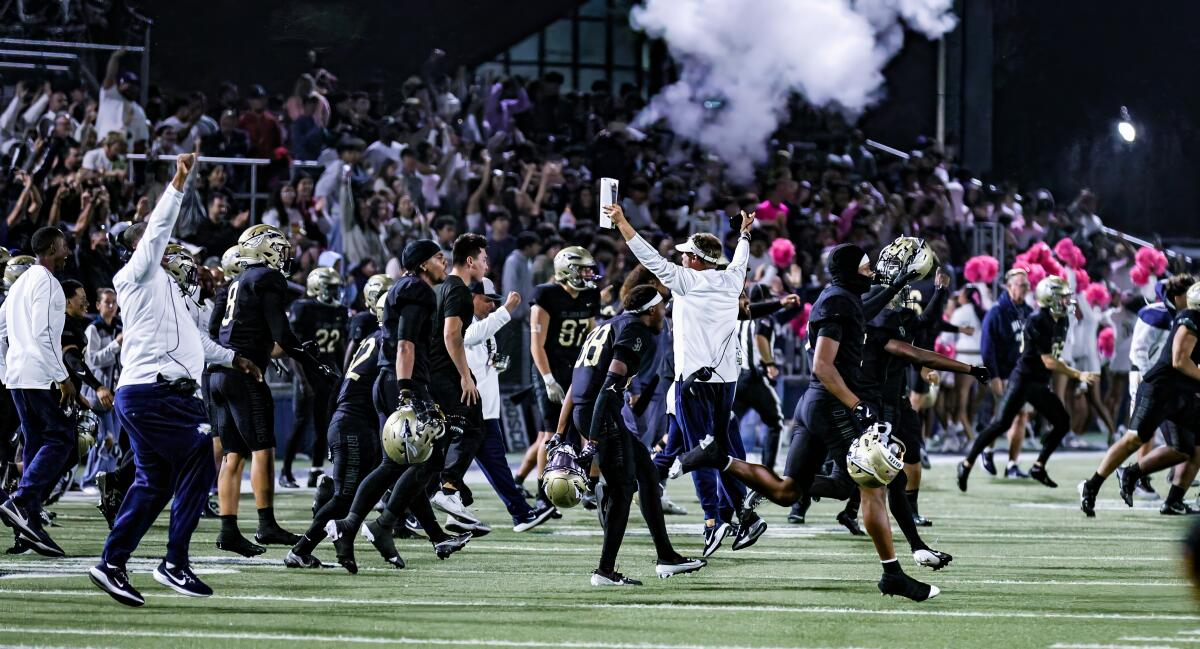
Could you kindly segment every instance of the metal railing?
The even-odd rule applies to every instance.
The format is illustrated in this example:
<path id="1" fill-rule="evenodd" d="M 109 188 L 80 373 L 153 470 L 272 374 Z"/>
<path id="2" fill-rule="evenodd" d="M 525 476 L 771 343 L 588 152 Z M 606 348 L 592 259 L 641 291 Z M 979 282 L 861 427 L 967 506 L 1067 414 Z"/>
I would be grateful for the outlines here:
<path id="1" fill-rule="evenodd" d="M 54 54 L 68 54 L 54 50 L 70 50 L 112 52 L 123 49 L 130 53 L 140 54 L 140 84 L 139 101 L 144 106 L 148 101 L 150 66 L 151 25 L 147 23 L 143 46 L 125 46 L 94 43 L 11 38 L 0 38 L 0 45 L 28 48 L 44 48 L 36 50 L 7 49 L 0 51 L 2 55 L 32 58 L 55 58 Z M 32 66 L 41 69 L 55 69 L 48 66 Z"/>
<path id="2" fill-rule="evenodd" d="M 202 164 L 215 164 L 239 166 L 248 166 L 250 175 L 250 192 L 235 193 L 234 197 L 240 199 L 250 199 L 250 220 L 251 224 L 257 223 L 257 202 L 261 199 L 268 199 L 270 194 L 258 192 L 258 167 L 270 164 L 271 160 L 263 158 L 237 158 L 198 156 L 196 161 Z M 162 163 L 174 165 L 175 160 L 174 156 L 150 156 L 146 154 L 127 154 L 126 159 L 134 161 L 144 161 L 148 163 Z"/>

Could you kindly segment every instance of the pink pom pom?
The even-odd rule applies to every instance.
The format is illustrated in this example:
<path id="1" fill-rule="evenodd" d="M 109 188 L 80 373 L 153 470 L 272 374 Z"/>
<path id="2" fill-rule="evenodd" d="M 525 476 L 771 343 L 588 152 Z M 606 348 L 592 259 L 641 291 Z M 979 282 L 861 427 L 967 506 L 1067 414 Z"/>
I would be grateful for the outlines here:
<path id="1" fill-rule="evenodd" d="M 791 320 L 789 324 L 797 335 L 802 336 L 806 335 L 807 324 L 812 310 L 812 304 L 805 304 L 800 315 Z"/>
<path id="2" fill-rule="evenodd" d="M 1107 306 L 1111 301 L 1111 294 L 1107 287 L 1101 282 L 1096 282 L 1089 285 L 1084 293 L 1087 300 L 1093 307 Z"/>
<path id="3" fill-rule="evenodd" d="M 1072 240 L 1065 238 L 1057 243 L 1054 248 L 1054 252 L 1060 261 L 1070 267 L 1076 269 L 1083 268 L 1086 264 L 1086 259 L 1081 250 L 1076 246 Z"/>
<path id="4" fill-rule="evenodd" d="M 1113 358 L 1115 351 L 1115 335 L 1112 327 L 1104 327 L 1099 333 L 1097 341 L 1098 350 L 1101 356 L 1105 358 Z M 1092 286 L 1100 286 L 1100 284 L 1095 284 Z"/>
<path id="5" fill-rule="evenodd" d="M 1156 250 L 1156 257 L 1154 266 L 1151 269 L 1153 275 L 1162 276 L 1166 273 L 1168 263 L 1168 259 L 1165 253 Z"/>
<path id="6" fill-rule="evenodd" d="M 1137 265 L 1145 267 L 1149 272 L 1149 274 L 1161 276 L 1165 274 L 1167 263 L 1167 258 L 1165 253 L 1151 247 L 1146 246 L 1139 249 L 1135 255 L 1135 261 Z"/>
<path id="7" fill-rule="evenodd" d="M 1090 279 L 1085 270 L 1080 268 L 1074 270 L 1076 279 L 1076 288 L 1077 292 L 1085 292 L 1091 284 Z"/>
<path id="8" fill-rule="evenodd" d="M 1138 286 L 1144 286 L 1149 282 L 1150 272 L 1146 266 L 1138 265 L 1130 270 L 1130 278 L 1133 283 Z"/>
<path id="9" fill-rule="evenodd" d="M 973 283 L 977 282 L 990 283 L 994 280 L 999 270 L 999 263 L 995 258 L 985 255 L 970 258 L 967 262 L 964 268 L 964 274 L 968 281 Z"/>
<path id="10" fill-rule="evenodd" d="M 1046 273 L 1047 276 L 1056 275 L 1065 278 L 1065 273 L 1063 267 L 1052 257 L 1047 257 L 1042 260 L 1041 264 Z"/>
<path id="11" fill-rule="evenodd" d="M 939 341 L 935 343 L 935 352 L 951 359 L 956 358 L 956 347 L 952 344 Z"/>
<path id="12" fill-rule="evenodd" d="M 1039 241 L 1032 246 L 1027 252 L 1031 260 L 1040 263 L 1051 257 L 1052 251 L 1047 243 Z"/>
<path id="13" fill-rule="evenodd" d="M 1046 277 L 1046 272 L 1042 265 L 1038 264 L 1029 263 L 1025 264 L 1017 264 L 1013 266 L 1025 269 L 1028 275 L 1031 287 L 1035 289 L 1040 281 Z"/>
<path id="14" fill-rule="evenodd" d="M 793 263 L 796 253 L 794 245 L 789 239 L 783 238 L 777 238 L 770 244 L 770 254 L 773 261 L 776 266 L 781 267 L 789 266 Z"/>

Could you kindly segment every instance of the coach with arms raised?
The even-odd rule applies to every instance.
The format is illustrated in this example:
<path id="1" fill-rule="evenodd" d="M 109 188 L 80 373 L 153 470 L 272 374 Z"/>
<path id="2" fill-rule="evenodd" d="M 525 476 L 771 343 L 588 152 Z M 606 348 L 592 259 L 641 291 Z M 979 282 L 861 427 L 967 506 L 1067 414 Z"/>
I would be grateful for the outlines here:
<path id="1" fill-rule="evenodd" d="M 123 236 L 126 245 L 134 250 L 129 262 L 113 277 L 124 322 L 124 344 L 121 350 L 122 373 L 116 392 L 115 409 L 121 425 L 129 433 L 136 469 L 136 479 L 125 498 L 98 563 L 89 572 L 92 581 L 121 604 L 143 606 L 145 598 L 128 582 L 125 563 L 169 500 L 174 496 L 165 558 L 154 571 L 154 580 L 184 595 L 203 598 L 213 593 L 189 568 L 188 548 L 214 476 L 207 410 L 198 396 L 199 380 L 206 362 L 235 366 L 261 380 L 261 373 L 251 362 L 226 349 L 205 342 L 188 307 L 188 297 L 161 264 L 180 209 L 185 178 L 196 160 L 193 154 L 179 155 L 175 175 L 146 223 L 132 225 Z"/>

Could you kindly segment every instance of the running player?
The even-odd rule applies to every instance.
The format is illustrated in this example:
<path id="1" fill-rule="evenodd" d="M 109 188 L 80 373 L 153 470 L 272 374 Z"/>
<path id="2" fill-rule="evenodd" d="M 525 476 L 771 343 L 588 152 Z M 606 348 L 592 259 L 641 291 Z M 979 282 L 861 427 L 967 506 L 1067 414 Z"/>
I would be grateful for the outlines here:
<path id="1" fill-rule="evenodd" d="M 334 268 L 319 267 L 309 273 L 306 283 L 307 298 L 293 302 L 289 314 L 289 322 L 301 343 L 315 345 L 317 358 L 328 367 L 341 367 L 344 361 L 347 336 L 347 310 L 341 303 L 343 291 L 342 279 Z M 292 472 L 292 465 L 309 422 L 313 424 L 312 467 L 307 478 L 307 487 L 316 487 L 326 455 L 326 435 L 340 377 L 326 378 L 322 375 L 311 376 L 299 363 L 295 363 L 293 377 L 293 428 L 287 445 L 278 484 L 286 488 L 298 488 Z"/>
<path id="2" fill-rule="evenodd" d="M 1069 431 L 1070 417 L 1062 403 L 1049 387 L 1051 374 L 1063 374 L 1082 383 L 1090 383 L 1099 379 L 1096 374 L 1078 370 L 1065 364 L 1059 357 L 1066 339 L 1068 327 L 1067 311 L 1073 307 L 1073 292 L 1062 277 L 1049 276 L 1039 282 L 1035 293 L 1039 307 L 1030 318 L 1025 327 L 1020 359 L 1010 376 L 1004 396 L 999 403 L 996 417 L 976 438 L 967 456 L 957 467 L 958 488 L 965 493 L 970 471 L 981 452 L 1006 431 L 1028 402 L 1049 421 L 1053 429 L 1045 437 L 1037 460 L 1030 469 L 1030 477 L 1051 488 L 1058 486 L 1047 474 L 1045 464 Z"/>
<path id="3" fill-rule="evenodd" d="M 357 357 L 357 348 L 362 342 L 380 328 L 380 322 L 374 313 L 380 296 L 385 295 L 394 283 L 393 279 L 383 274 L 376 274 L 371 276 L 364 285 L 363 291 L 364 303 L 367 307 L 362 311 L 350 317 L 346 341 L 346 356 L 341 366 L 348 368 L 353 359 Z"/>

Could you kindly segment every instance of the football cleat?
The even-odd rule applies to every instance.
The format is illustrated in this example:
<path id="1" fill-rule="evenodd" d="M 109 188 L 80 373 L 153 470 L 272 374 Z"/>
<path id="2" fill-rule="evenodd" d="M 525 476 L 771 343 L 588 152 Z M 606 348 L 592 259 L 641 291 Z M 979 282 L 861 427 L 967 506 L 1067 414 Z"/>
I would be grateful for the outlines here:
<path id="1" fill-rule="evenodd" d="M 597 569 L 591 574 L 591 584 L 594 586 L 641 586 L 642 582 L 625 576 L 618 572 L 603 572 Z"/>
<path id="2" fill-rule="evenodd" d="M 1144 475 L 1136 482 L 1134 492 L 1136 497 L 1144 500 L 1155 501 L 1161 498 L 1150 482 L 1149 476 Z"/>
<path id="3" fill-rule="evenodd" d="M 188 566 L 182 566 L 170 567 L 164 560 L 158 565 L 153 574 L 154 580 L 185 596 L 199 598 L 212 596 L 213 592 L 211 588 L 203 582 L 192 572 Z"/>
<path id="4" fill-rule="evenodd" d="M 460 520 L 472 524 L 480 523 L 480 519 L 466 508 L 461 499 L 460 495 L 456 492 L 449 494 L 439 490 L 433 496 L 430 500 L 430 504 L 435 508 Z"/>
<path id="5" fill-rule="evenodd" d="M 738 530 L 732 548 L 735 552 L 749 547 L 755 544 L 760 537 L 764 534 L 768 527 L 767 522 L 752 511 L 744 511 L 738 527 Z"/>
<path id="6" fill-rule="evenodd" d="M 277 479 L 277 482 L 280 487 L 286 489 L 296 489 L 300 487 L 293 476 L 287 473 L 283 473 L 281 472 Z"/>
<path id="7" fill-rule="evenodd" d="M 471 532 L 472 536 L 476 538 L 485 536 L 491 532 L 492 528 L 483 522 L 472 524 L 458 519 L 452 516 L 448 516 L 444 529 L 455 534 L 460 534 L 466 532 Z"/>
<path id="8" fill-rule="evenodd" d="M 1005 470 L 1005 479 L 1026 479 L 1031 477 L 1031 474 L 1022 471 L 1018 465 L 1014 463 L 1010 463 Z"/>
<path id="9" fill-rule="evenodd" d="M 923 516 L 918 514 L 913 514 L 913 522 L 915 526 L 922 527 L 932 527 L 933 524 L 931 520 Z"/>
<path id="10" fill-rule="evenodd" d="M 812 500 L 809 496 L 805 495 L 797 502 L 793 504 L 788 516 L 788 523 L 793 524 L 805 524 L 805 520 L 807 511 L 811 505 Z"/>
<path id="11" fill-rule="evenodd" d="M 672 501 L 664 492 L 660 498 L 661 507 L 664 515 L 687 515 L 687 509 Z"/>
<path id="12" fill-rule="evenodd" d="M 358 568 L 355 557 L 353 535 L 344 535 L 339 538 L 332 541 L 335 549 L 337 563 L 351 574 L 357 574 Z"/>
<path id="13" fill-rule="evenodd" d="M 313 488 L 319 486 L 321 477 L 325 475 L 322 469 L 313 467 L 309 472 L 307 478 L 307 488 Z"/>
<path id="14" fill-rule="evenodd" d="M 1193 508 L 1192 506 L 1181 502 L 1164 502 L 1160 507 L 1159 512 L 1161 515 L 1176 516 L 1187 516 L 1200 514 L 1200 509 Z"/>
<path id="15" fill-rule="evenodd" d="M 1086 480 L 1080 482 L 1076 488 L 1080 496 L 1080 509 L 1088 517 L 1095 517 L 1095 503 L 1097 494 L 1088 487 L 1088 483 Z"/>
<path id="16" fill-rule="evenodd" d="M 376 519 L 366 523 L 363 527 L 363 535 L 375 548 L 386 562 L 398 568 L 403 568 L 405 564 L 395 546 L 391 530 L 383 527 Z"/>
<path id="17" fill-rule="evenodd" d="M 957 485 L 960 491 L 965 493 L 967 490 L 967 483 L 971 467 L 961 462 L 957 464 Z"/>
<path id="18" fill-rule="evenodd" d="M 14 534 L 14 543 L 12 547 L 6 549 L 5 553 L 9 555 L 19 555 L 28 553 L 33 551 L 33 548 L 18 533 Z"/>
<path id="19" fill-rule="evenodd" d="M 333 479 L 321 472 L 317 477 L 315 485 L 315 490 L 312 507 L 312 512 L 314 517 L 321 508 L 333 498 L 335 487 Z"/>
<path id="20" fill-rule="evenodd" d="M 982 452 L 981 457 L 982 464 L 984 468 L 990 475 L 995 476 L 997 475 L 997 471 L 994 460 L 994 452 L 992 449 L 988 449 Z"/>
<path id="21" fill-rule="evenodd" d="M 438 558 L 444 560 L 453 554 L 463 549 L 471 539 L 472 535 L 469 531 L 449 538 L 445 540 L 435 544 L 435 553 Z"/>
<path id="22" fill-rule="evenodd" d="M 544 523 L 551 518 L 554 512 L 554 507 L 549 507 L 545 508 L 532 510 L 526 514 L 524 518 L 514 522 L 513 529 L 514 532 L 526 532 Z"/>
<path id="23" fill-rule="evenodd" d="M 276 525 L 269 528 L 257 530 L 254 537 L 256 542 L 261 545 L 279 545 L 294 546 L 302 538 L 298 535 L 284 530 Z"/>
<path id="24" fill-rule="evenodd" d="M 894 596 L 898 595 L 919 602 L 936 597 L 941 592 L 937 587 L 920 582 L 901 572 L 894 574 L 885 573 L 878 583 L 878 588 L 883 595 Z"/>
<path id="25" fill-rule="evenodd" d="M 216 543 L 218 549 L 237 554 L 247 558 L 258 556 L 265 553 L 268 550 L 263 546 L 252 543 L 239 533 L 233 534 L 229 534 L 219 533 Z"/>
<path id="26" fill-rule="evenodd" d="M 707 565 L 706 561 L 702 559 L 691 559 L 681 556 L 678 560 L 666 562 L 660 560 L 656 562 L 656 574 L 661 579 L 666 579 L 674 575 L 691 573 L 699 570 Z"/>
<path id="27" fill-rule="evenodd" d="M 96 483 L 98 494 L 97 507 L 104 517 L 110 530 L 112 529 L 123 498 L 123 496 L 115 485 L 115 477 L 106 472 L 99 472 L 96 476 Z"/>
<path id="28" fill-rule="evenodd" d="M 1133 494 L 1136 481 L 1128 478 L 1128 467 L 1120 467 L 1116 469 L 1116 474 L 1118 481 L 1120 496 L 1127 506 L 1133 507 Z"/>
<path id="29" fill-rule="evenodd" d="M 288 551 L 284 559 L 284 564 L 287 568 L 306 569 L 317 569 L 322 567 L 320 560 L 312 554 L 297 554 L 294 549 Z"/>
<path id="30" fill-rule="evenodd" d="M 110 595 L 113 599 L 122 604 L 133 607 L 139 607 L 145 604 L 144 597 L 131 585 L 124 569 L 103 563 L 92 567 L 89 571 L 89 577 L 93 584 Z"/>
<path id="31" fill-rule="evenodd" d="M 936 571 L 945 567 L 954 559 L 950 554 L 927 548 L 916 550 L 913 554 L 914 561 L 921 566 L 928 567 Z"/>
<path id="32" fill-rule="evenodd" d="M 702 555 L 703 558 L 708 558 L 719 548 L 725 539 L 732 531 L 732 526 L 725 522 L 704 528 L 704 549 Z"/>
<path id="33" fill-rule="evenodd" d="M 1057 488 L 1058 484 L 1050 478 L 1044 466 L 1035 464 L 1030 468 L 1029 477 L 1036 481 L 1041 483 L 1050 488 Z"/>
<path id="34" fill-rule="evenodd" d="M 668 477 L 675 479 L 686 473 L 702 468 L 713 468 L 719 470 L 724 470 L 730 462 L 729 456 L 723 452 L 710 434 L 704 438 L 696 447 L 677 457 L 670 468 Z"/>
<path id="35" fill-rule="evenodd" d="M 862 529 L 858 522 L 857 516 L 843 510 L 837 514 L 836 521 L 842 525 L 854 536 L 862 536 L 866 534 Z"/>
<path id="36" fill-rule="evenodd" d="M 747 512 L 751 512 L 755 511 L 765 498 L 762 494 L 752 489 L 749 489 L 743 501 L 743 511 Z"/>

